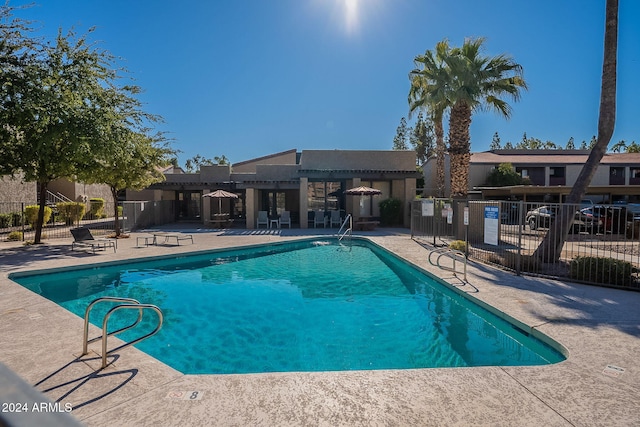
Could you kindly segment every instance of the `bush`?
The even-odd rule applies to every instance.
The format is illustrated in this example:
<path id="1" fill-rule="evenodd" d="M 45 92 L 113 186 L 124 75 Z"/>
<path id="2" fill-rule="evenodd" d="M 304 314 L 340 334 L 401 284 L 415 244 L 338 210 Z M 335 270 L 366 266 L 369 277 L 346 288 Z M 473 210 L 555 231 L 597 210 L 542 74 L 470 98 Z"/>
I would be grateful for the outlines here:
<path id="1" fill-rule="evenodd" d="M 90 209 L 88 213 L 92 218 L 101 218 L 105 217 L 104 209 L 105 205 L 105 200 L 101 198 L 90 198 Z"/>
<path id="2" fill-rule="evenodd" d="M 14 231 L 10 233 L 9 234 L 7 238 L 8 241 L 22 241 L 23 239 L 23 233 L 19 231 Z"/>
<path id="3" fill-rule="evenodd" d="M 402 204 L 401 200 L 392 198 L 381 201 L 379 204 L 381 218 L 381 222 L 383 226 L 389 226 L 398 225 L 402 224 Z"/>
<path id="4" fill-rule="evenodd" d="M 24 211 L 25 219 L 26 223 L 30 225 L 33 229 L 37 221 L 39 206 L 37 205 L 30 205 L 25 207 Z M 48 223 L 51 217 L 52 211 L 51 207 L 45 206 L 44 211 L 44 215 L 43 224 Z"/>
<path id="5" fill-rule="evenodd" d="M 622 286 L 629 286 L 633 284 L 633 265 L 628 262 L 611 258 L 587 257 L 577 257 L 571 262 L 570 269 L 570 277 L 575 280 L 585 281 L 592 283 Z"/>
<path id="6" fill-rule="evenodd" d="M 11 212 L 12 220 L 12 226 L 20 226 L 22 225 L 23 217 L 23 213 L 21 212 L 13 212 L 12 214 Z"/>
<path id="7" fill-rule="evenodd" d="M 0 228 L 7 228 L 11 226 L 12 224 L 12 214 L 0 214 Z"/>
<path id="8" fill-rule="evenodd" d="M 449 249 L 455 250 L 466 253 L 466 248 L 467 246 L 465 241 L 459 240 L 454 240 L 456 241 L 452 241 L 449 245 Z"/>
<path id="9" fill-rule="evenodd" d="M 59 212 L 60 218 L 63 221 L 68 225 L 71 225 L 79 221 L 84 215 L 86 208 L 85 204 L 78 202 L 62 202 L 55 204 Z"/>

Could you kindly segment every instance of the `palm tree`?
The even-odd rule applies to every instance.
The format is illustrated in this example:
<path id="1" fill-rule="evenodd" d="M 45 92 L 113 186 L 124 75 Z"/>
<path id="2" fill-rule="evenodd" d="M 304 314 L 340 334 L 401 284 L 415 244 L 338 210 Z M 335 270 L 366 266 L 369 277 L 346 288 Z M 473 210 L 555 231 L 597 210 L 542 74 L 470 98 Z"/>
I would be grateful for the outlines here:
<path id="1" fill-rule="evenodd" d="M 416 68 L 409 73 L 411 84 L 408 100 L 410 107 L 410 113 L 418 109 L 427 109 L 434 126 L 434 130 L 436 137 L 436 185 L 438 198 L 444 196 L 444 172 L 445 166 L 444 159 L 446 148 L 444 140 L 443 119 L 445 113 L 449 106 L 447 94 L 449 73 L 445 66 L 445 60 L 451 50 L 446 39 L 438 42 L 434 51 L 427 50 L 424 55 L 417 55 L 414 61 Z"/>
<path id="2" fill-rule="evenodd" d="M 449 151 L 451 158 L 451 192 L 453 196 L 466 196 L 468 191 L 468 172 L 470 157 L 470 129 L 472 111 L 486 108 L 494 110 L 509 119 L 512 107 L 500 97 L 508 94 L 513 100 L 518 101 L 522 89 L 526 90 L 527 86 L 522 75 L 522 66 L 518 64 L 510 57 L 504 54 L 492 57 L 485 57 L 480 54 L 485 38 L 466 39 L 461 48 L 455 48 L 450 51 L 445 60 L 449 74 L 448 82 L 450 85 L 446 90 L 448 102 L 451 107 L 449 126 Z"/>
<path id="3" fill-rule="evenodd" d="M 533 255 L 543 261 L 552 262 L 558 260 L 567 237 L 570 224 L 574 217 L 575 210 L 572 206 L 578 205 L 585 193 L 606 151 L 615 127 L 616 104 L 617 66 L 618 0 L 607 0 L 606 5 L 605 31 L 604 38 L 604 53 L 601 86 L 601 94 L 598 127 L 598 134 L 589 156 L 565 201 L 565 206 L 561 209 L 559 218 L 555 221 L 547 234 Z"/>

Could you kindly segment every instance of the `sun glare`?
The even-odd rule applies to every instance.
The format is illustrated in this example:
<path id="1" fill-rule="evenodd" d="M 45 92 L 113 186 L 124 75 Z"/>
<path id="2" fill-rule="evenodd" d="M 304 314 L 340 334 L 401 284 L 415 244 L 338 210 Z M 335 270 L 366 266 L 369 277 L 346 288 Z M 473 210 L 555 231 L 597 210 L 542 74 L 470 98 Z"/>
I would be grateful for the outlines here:
<path id="1" fill-rule="evenodd" d="M 359 17 L 358 13 L 359 5 L 359 0 L 340 0 L 343 4 L 345 16 L 345 21 L 346 29 L 348 33 L 353 33 L 357 31 L 359 23 L 358 19 Z"/>
<path id="2" fill-rule="evenodd" d="M 381 13 L 382 0 L 312 0 L 310 4 L 316 6 L 313 13 L 327 13 L 330 20 L 332 31 L 339 30 L 351 36 L 360 33 L 364 26 L 366 21 L 375 16 L 379 16 Z"/>

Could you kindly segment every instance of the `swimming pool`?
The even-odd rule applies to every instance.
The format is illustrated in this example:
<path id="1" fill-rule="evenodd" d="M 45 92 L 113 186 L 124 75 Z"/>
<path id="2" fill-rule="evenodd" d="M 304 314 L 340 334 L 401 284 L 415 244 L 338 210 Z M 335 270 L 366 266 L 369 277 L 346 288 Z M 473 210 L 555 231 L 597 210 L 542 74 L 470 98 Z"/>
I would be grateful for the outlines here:
<path id="1" fill-rule="evenodd" d="M 135 346 L 184 374 L 215 374 L 296 371 L 322 371 L 502 365 L 535 365 L 555 363 L 565 359 L 558 351 L 453 291 L 433 278 L 367 241 L 354 239 L 349 245 L 342 245 L 330 240 L 309 240 L 222 251 L 213 251 L 185 256 L 40 274 L 13 274 L 13 280 L 82 317 L 88 304 L 100 296 L 125 297 L 160 306 L 166 321 L 160 333 Z M 95 306 L 91 322 L 99 326 L 108 307 Z M 153 329 L 154 318 L 145 318 L 140 328 Z M 126 340 L 141 335 L 132 331 L 118 336 Z M 117 319 L 126 324 L 131 320 L 124 315 Z M 110 331 L 119 327 L 115 321 Z"/>

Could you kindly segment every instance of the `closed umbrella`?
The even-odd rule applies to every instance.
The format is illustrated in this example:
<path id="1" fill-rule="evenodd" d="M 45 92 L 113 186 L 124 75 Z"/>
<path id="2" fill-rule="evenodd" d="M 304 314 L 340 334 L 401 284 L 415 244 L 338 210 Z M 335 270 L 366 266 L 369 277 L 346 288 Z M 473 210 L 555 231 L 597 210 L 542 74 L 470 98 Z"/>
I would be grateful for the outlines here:
<path id="1" fill-rule="evenodd" d="M 382 194 L 381 190 L 369 187 L 363 186 L 359 186 L 345 191 L 345 194 L 350 195 L 361 195 L 360 202 L 360 216 L 364 215 L 364 201 L 363 196 L 369 195 L 370 196 Z"/>
<path id="2" fill-rule="evenodd" d="M 206 197 L 217 198 L 219 203 L 219 208 L 218 212 L 221 213 L 221 200 L 224 199 L 233 199 L 238 198 L 238 195 L 219 189 L 215 191 L 210 193 L 204 194 L 203 197 Z"/>

